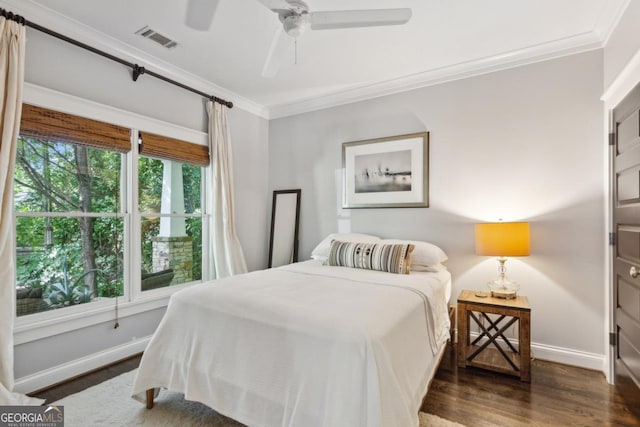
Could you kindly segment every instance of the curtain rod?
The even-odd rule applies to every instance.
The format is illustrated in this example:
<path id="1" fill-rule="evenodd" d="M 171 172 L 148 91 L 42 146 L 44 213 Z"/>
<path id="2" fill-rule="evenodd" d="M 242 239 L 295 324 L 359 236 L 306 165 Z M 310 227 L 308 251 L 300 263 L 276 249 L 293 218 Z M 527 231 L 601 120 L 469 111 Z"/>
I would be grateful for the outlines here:
<path id="1" fill-rule="evenodd" d="M 76 40 L 27 20 L 23 17 L 12 13 L 0 7 L 0 15 L 8 19 L 64 41 L 124 65 L 132 69 L 132 75 L 133 81 L 137 81 L 138 77 L 143 74 L 146 74 L 186 90 L 200 95 L 212 101 L 226 106 L 229 108 L 233 108 L 233 103 L 212 95 L 210 95 L 147 69 L 138 65 L 125 60 Z"/>

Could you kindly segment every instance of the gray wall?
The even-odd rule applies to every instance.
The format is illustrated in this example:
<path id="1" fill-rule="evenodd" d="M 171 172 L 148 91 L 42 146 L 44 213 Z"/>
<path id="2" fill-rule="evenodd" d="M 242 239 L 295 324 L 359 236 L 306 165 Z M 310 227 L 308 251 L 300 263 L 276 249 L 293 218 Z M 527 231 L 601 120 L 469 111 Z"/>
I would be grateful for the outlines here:
<path id="1" fill-rule="evenodd" d="M 302 188 L 301 259 L 305 258 L 324 235 L 339 230 L 368 232 L 387 237 L 419 238 L 441 245 L 451 257 L 448 265 L 454 277 L 454 297 L 462 288 L 483 289 L 483 283 L 496 276 L 496 261 L 473 254 L 473 224 L 478 221 L 529 220 L 532 228 L 532 256 L 508 261 L 508 274 L 522 285 L 522 293 L 529 296 L 533 309 L 533 341 L 547 345 L 603 354 L 604 314 L 601 300 L 604 280 L 604 165 L 602 141 L 602 84 L 608 85 L 640 46 L 638 23 L 640 4 L 632 2 L 604 51 L 596 51 L 376 99 L 268 122 L 235 107 L 230 113 L 234 158 L 238 232 L 250 270 L 265 268 L 271 189 Z M 144 75 L 134 84 L 127 68 L 28 29 L 26 81 L 197 130 L 206 131 L 206 116 L 201 98 Z M 430 209 L 343 210 L 339 208 L 341 151 L 342 142 L 429 130 L 430 134 Z M 122 319 L 116 331 L 110 322 L 15 347 L 17 378 L 152 334 L 164 309 Z"/>
<path id="2" fill-rule="evenodd" d="M 203 98 L 147 76 L 141 76 L 137 82 L 133 82 L 128 68 L 27 28 L 26 81 L 35 84 L 193 129 L 206 132 L 206 114 Z M 244 250 L 248 266 L 252 270 L 266 267 L 268 209 L 267 177 L 268 121 L 234 107 L 229 113 L 230 128 L 234 153 L 234 173 L 238 235 Z M 121 327 L 114 330 L 111 323 L 101 324 L 41 340 L 15 346 L 15 371 L 18 378 L 110 348 L 153 333 L 165 309 L 160 309 L 120 320 Z"/>
<path id="3" fill-rule="evenodd" d="M 628 62 L 636 53 L 640 48 L 640 16 L 640 2 L 631 0 L 627 8 L 615 29 L 611 35 L 604 50 L 604 87 L 607 88 L 613 81 Z"/>
<path id="4" fill-rule="evenodd" d="M 120 318 L 118 322 L 119 327 L 114 330 L 114 321 L 106 322 L 66 333 L 60 334 L 15 346 L 14 353 L 15 360 L 14 367 L 14 373 L 17 380 L 31 374 L 46 370 L 53 367 L 64 365 L 82 357 L 102 352 L 108 349 L 151 335 L 164 315 L 165 308 L 160 308 L 132 316 Z"/>
<path id="5" fill-rule="evenodd" d="M 423 239 L 441 246 L 449 254 L 448 266 L 453 276 L 454 299 L 461 289 L 483 289 L 486 282 L 497 276 L 497 262 L 493 259 L 474 255 L 474 222 L 499 220 L 530 220 L 532 237 L 531 257 L 507 261 L 508 274 L 522 286 L 521 293 L 528 296 L 532 307 L 532 337 L 536 343 L 604 355 L 604 315 L 603 296 L 605 254 L 603 108 L 599 99 L 602 93 L 603 73 L 602 50 L 581 54 L 342 106 L 271 121 L 269 131 L 269 189 L 302 188 L 301 233 L 301 259 L 307 258 L 315 245 L 328 233 L 342 231 L 364 232 L 386 237 Z M 339 169 L 341 165 L 341 144 L 345 142 L 424 131 L 430 131 L 430 209 L 377 209 L 341 210 Z"/>

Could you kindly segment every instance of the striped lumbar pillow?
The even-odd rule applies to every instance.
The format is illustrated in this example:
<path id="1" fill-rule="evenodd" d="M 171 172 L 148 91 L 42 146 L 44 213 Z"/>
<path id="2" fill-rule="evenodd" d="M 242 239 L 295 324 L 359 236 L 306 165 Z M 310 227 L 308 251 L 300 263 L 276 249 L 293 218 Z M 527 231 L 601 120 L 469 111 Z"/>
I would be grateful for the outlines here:
<path id="1" fill-rule="evenodd" d="M 343 242 L 336 240 L 332 240 L 328 261 L 328 264 L 332 266 L 340 266 L 373 270 L 402 274 L 410 274 L 411 256 L 414 248 L 414 244 L 383 244 L 375 243 Z"/>

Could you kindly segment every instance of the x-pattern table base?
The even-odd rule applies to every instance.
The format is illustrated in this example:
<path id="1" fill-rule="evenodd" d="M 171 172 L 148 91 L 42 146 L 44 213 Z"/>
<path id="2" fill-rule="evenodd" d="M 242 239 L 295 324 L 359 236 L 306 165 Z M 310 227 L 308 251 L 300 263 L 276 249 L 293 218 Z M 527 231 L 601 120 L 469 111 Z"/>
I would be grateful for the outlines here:
<path id="1" fill-rule="evenodd" d="M 530 308 L 526 297 L 519 296 L 515 299 L 507 300 L 490 297 L 484 298 L 477 296 L 474 291 L 462 291 L 457 302 L 459 340 L 458 345 L 458 366 L 463 368 L 467 366 L 472 366 L 512 375 L 519 377 L 521 381 L 530 382 L 531 378 L 530 341 Z M 518 332 L 516 347 L 513 339 L 506 338 L 506 331 L 516 324 Z M 471 333 L 472 319 L 479 329 L 479 334 L 471 340 Z"/>
<path id="2" fill-rule="evenodd" d="M 471 361 L 491 344 L 498 350 L 503 357 L 514 370 L 519 372 L 520 369 L 507 354 L 504 349 L 496 341 L 499 337 L 508 345 L 513 353 L 519 353 L 508 339 L 504 336 L 504 332 L 512 325 L 519 320 L 517 317 L 510 318 L 506 324 L 499 328 L 498 327 L 501 322 L 508 316 L 502 315 L 494 321 L 485 313 L 479 313 L 489 324 L 489 328 L 485 328 L 483 324 L 473 311 L 468 313 L 482 331 L 482 332 L 479 336 L 475 338 L 471 345 L 474 346 L 478 343 L 485 337 L 487 337 L 486 341 L 475 349 L 467 358 L 467 361 Z M 492 329 L 496 331 L 495 333 L 490 332 Z"/>

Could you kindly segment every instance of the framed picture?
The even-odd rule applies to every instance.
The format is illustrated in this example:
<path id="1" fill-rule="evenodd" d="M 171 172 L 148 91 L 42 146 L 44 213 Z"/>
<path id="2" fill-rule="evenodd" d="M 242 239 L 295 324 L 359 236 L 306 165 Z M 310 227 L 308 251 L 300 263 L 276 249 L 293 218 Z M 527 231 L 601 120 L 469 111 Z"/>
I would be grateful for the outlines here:
<path id="1" fill-rule="evenodd" d="M 428 166 L 429 136 L 428 132 L 424 132 L 398 136 L 343 143 L 343 208 L 423 207 L 428 207 Z"/>

